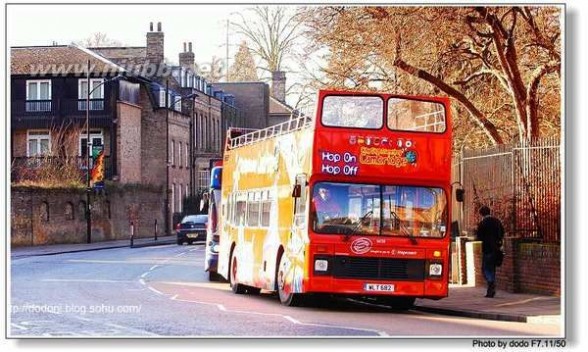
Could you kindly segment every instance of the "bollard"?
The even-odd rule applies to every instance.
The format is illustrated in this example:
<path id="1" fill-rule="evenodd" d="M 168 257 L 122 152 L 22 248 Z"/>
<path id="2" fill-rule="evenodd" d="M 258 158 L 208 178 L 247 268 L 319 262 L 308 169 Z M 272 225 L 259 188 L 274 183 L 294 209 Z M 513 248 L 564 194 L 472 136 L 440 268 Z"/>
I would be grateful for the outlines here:
<path id="1" fill-rule="evenodd" d="M 157 241 L 158 237 L 157 238 L 158 228 L 157 219 L 155 219 L 155 226 L 154 224 L 155 229 L 154 240 Z"/>
<path id="2" fill-rule="evenodd" d="M 130 233 L 131 231 L 130 240 L 130 245 L 131 249 L 133 247 L 134 239 L 134 226 L 133 222 L 131 222 L 130 227 Z"/>

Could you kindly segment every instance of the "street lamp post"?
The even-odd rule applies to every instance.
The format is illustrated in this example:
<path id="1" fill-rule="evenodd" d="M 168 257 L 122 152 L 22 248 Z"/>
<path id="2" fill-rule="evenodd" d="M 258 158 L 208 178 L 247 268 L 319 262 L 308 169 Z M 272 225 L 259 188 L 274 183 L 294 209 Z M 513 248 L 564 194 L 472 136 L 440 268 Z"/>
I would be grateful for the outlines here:
<path id="1" fill-rule="evenodd" d="M 198 96 L 195 92 L 185 96 L 181 96 L 170 104 L 169 97 L 169 80 L 166 80 L 166 92 L 165 99 L 166 105 L 166 115 L 165 119 L 166 123 L 166 156 L 167 160 L 166 165 L 166 185 L 165 208 L 165 231 L 166 235 L 170 236 L 170 221 L 171 216 L 170 193 L 171 193 L 169 181 L 170 177 L 170 165 L 171 161 L 169 149 L 169 113 L 171 106 L 173 106 L 179 101 L 186 99 L 193 98 L 195 104 L 195 98 Z M 194 110 L 194 103 L 192 106 L 192 115 Z"/>
<path id="2" fill-rule="evenodd" d="M 106 83 L 122 78 L 120 75 L 108 80 L 105 80 L 92 89 L 90 89 L 90 59 L 87 62 L 87 78 L 86 85 L 87 83 L 86 106 L 86 167 L 87 171 L 86 180 L 86 235 L 87 243 L 91 243 L 91 212 L 90 195 L 92 190 L 91 187 L 91 173 L 90 164 L 91 154 L 90 128 L 89 118 L 90 106 L 90 97 L 92 93 Z"/>

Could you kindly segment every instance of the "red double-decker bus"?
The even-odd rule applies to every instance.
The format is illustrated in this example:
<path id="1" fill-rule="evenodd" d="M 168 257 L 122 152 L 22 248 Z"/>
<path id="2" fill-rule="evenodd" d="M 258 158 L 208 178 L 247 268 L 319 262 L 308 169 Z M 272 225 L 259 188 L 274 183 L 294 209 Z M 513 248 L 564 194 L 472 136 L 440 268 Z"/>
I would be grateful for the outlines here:
<path id="1" fill-rule="evenodd" d="M 381 93 L 325 90 L 319 92 L 315 118 L 301 118 L 268 128 L 227 139 L 223 163 L 218 264 L 218 273 L 228 279 L 235 293 L 258 293 L 261 289 L 277 291 L 283 305 L 297 305 L 318 294 L 340 295 L 366 298 L 401 309 L 410 308 L 416 298 L 442 298 L 448 295 L 450 224 L 450 202 L 451 132 L 449 99 L 443 97 L 403 96 Z"/>

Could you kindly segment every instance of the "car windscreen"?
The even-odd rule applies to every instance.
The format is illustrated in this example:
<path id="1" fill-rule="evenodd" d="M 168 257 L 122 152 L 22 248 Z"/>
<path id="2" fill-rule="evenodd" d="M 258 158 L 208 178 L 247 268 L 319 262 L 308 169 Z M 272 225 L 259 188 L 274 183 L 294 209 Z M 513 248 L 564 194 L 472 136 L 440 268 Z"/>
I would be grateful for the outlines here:
<path id="1" fill-rule="evenodd" d="M 182 219 L 182 223 L 186 223 L 190 222 L 193 223 L 206 223 L 208 219 L 208 216 L 206 215 L 190 215 L 192 216 L 187 216 Z"/>

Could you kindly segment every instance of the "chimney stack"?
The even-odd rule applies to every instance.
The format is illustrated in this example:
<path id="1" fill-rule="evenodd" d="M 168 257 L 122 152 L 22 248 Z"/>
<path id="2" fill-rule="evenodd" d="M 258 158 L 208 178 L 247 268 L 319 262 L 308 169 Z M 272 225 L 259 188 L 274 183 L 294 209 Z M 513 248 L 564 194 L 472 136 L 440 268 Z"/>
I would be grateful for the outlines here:
<path id="1" fill-rule="evenodd" d="M 272 74 L 272 78 L 271 95 L 276 99 L 282 102 L 285 102 L 286 75 L 284 71 L 273 71 Z"/>
<path id="2" fill-rule="evenodd" d="M 194 70 L 195 56 L 195 55 L 192 51 L 192 42 L 188 42 L 188 51 L 186 51 L 186 44 L 184 41 L 184 52 L 179 53 L 179 60 L 180 66 L 187 69 Z"/>
<path id="3" fill-rule="evenodd" d="M 161 30 L 161 22 L 157 22 L 157 30 L 155 33 L 153 30 L 153 22 L 150 22 L 150 32 L 148 32 L 146 37 L 147 41 L 146 50 L 146 60 L 153 64 L 161 64 L 164 60 L 164 34 Z"/>

